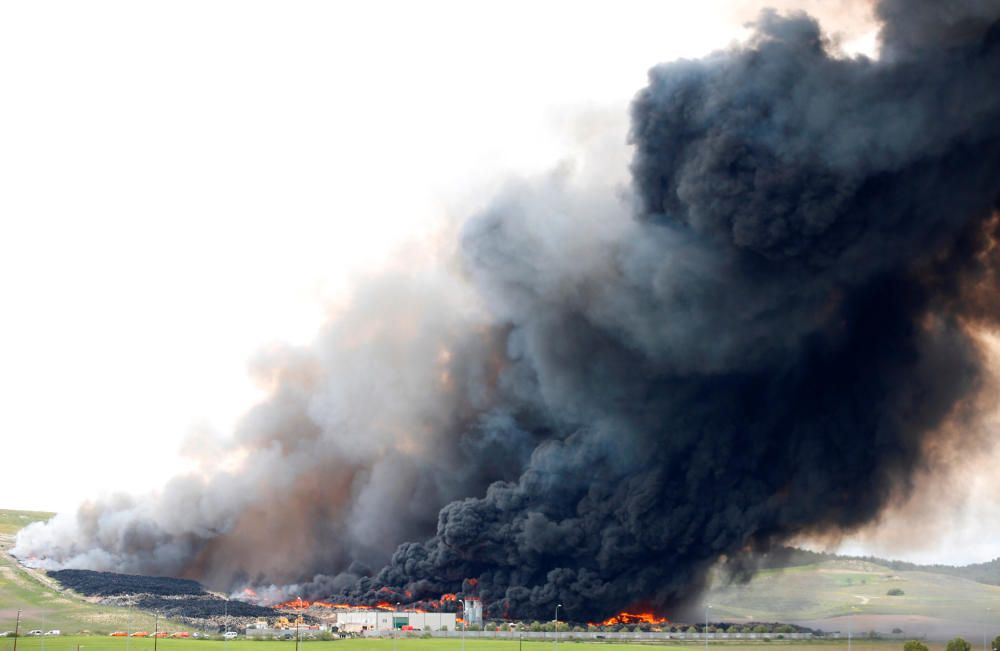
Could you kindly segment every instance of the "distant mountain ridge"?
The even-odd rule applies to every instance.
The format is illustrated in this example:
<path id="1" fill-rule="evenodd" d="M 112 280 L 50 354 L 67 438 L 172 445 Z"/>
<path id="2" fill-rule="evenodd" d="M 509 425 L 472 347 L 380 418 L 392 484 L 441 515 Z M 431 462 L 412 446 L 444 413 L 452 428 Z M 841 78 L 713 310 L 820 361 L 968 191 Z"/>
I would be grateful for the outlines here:
<path id="1" fill-rule="evenodd" d="M 813 551 L 791 547 L 782 547 L 757 557 L 759 569 L 776 569 L 809 565 L 829 561 L 861 561 L 883 566 L 898 571 L 925 571 L 959 577 L 985 584 L 1000 586 L 1000 557 L 986 562 L 959 566 L 936 564 L 923 565 L 904 561 L 886 559 L 873 556 L 853 556 Z"/>

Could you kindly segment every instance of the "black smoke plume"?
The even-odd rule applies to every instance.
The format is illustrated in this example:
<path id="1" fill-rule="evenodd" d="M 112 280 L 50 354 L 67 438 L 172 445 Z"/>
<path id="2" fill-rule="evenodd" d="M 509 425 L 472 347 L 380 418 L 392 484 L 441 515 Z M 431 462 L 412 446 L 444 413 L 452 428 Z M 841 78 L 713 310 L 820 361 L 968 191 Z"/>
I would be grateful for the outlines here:
<path id="1" fill-rule="evenodd" d="M 883 24 L 880 58 L 844 58 L 808 15 L 763 12 L 748 43 L 700 60 L 658 65 L 632 105 L 632 185 L 621 193 L 598 192 L 566 174 L 512 185 L 462 229 L 460 242 L 461 281 L 402 288 L 385 280 L 296 361 L 276 364 L 274 400 L 252 414 L 239 440 L 294 469 L 276 480 L 260 464 L 209 485 L 167 490 L 159 504 L 183 501 L 198 515 L 214 501 L 218 519 L 197 515 L 198 528 L 155 514 L 156 505 L 99 505 L 69 524 L 27 529 L 15 552 L 45 564 L 90 564 L 172 572 L 231 585 L 300 582 L 302 594 L 359 602 L 435 600 L 443 593 L 477 594 L 491 617 L 548 618 L 559 603 L 568 619 L 591 622 L 633 606 L 668 614 L 697 598 L 711 566 L 800 536 L 847 532 L 871 522 L 939 462 L 933 453 L 941 437 L 962 437 L 989 377 L 978 332 L 996 326 L 1000 157 L 1000 1 L 883 0 L 875 9 Z M 59 528 L 85 532 L 69 544 Z M 236 494 L 223 507 L 212 491 Z M 370 412 L 354 412 L 352 399 L 361 399 Z"/>

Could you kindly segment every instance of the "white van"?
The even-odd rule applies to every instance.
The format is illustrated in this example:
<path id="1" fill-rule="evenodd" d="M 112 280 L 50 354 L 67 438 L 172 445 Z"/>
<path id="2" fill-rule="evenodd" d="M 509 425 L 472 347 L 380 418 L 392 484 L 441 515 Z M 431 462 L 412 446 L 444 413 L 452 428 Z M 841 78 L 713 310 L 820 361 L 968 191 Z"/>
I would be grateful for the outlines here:
<path id="1" fill-rule="evenodd" d="M 58 629 L 54 629 L 45 633 L 46 636 L 60 636 L 62 632 Z"/>
<path id="2" fill-rule="evenodd" d="M 29 636 L 41 636 L 43 635 L 43 631 L 38 629 L 33 629 L 35 630 L 31 630 L 26 634 Z"/>
<path id="3" fill-rule="evenodd" d="M 237 638 L 239 632 L 235 631 L 228 631 L 223 634 L 223 638 L 229 640 Z"/>

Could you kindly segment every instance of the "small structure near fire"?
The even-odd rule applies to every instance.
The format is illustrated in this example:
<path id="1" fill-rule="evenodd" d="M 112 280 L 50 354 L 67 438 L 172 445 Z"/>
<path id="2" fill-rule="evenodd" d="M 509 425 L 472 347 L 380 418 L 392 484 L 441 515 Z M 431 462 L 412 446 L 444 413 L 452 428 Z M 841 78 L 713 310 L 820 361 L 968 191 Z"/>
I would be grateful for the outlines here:
<path id="1" fill-rule="evenodd" d="M 463 620 L 470 626 L 480 626 L 483 622 L 483 609 L 481 600 L 473 597 L 465 598 L 465 612 L 463 612 Z"/>

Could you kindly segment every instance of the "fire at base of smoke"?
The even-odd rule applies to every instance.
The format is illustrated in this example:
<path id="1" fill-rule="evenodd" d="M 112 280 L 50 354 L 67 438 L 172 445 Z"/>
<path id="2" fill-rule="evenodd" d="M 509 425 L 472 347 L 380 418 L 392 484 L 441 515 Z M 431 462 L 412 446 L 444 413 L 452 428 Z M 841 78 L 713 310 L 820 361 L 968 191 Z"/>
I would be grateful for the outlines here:
<path id="1" fill-rule="evenodd" d="M 632 105 L 630 189 L 617 192 L 601 183 L 580 183 L 570 171 L 511 184 L 463 227 L 449 271 L 372 279 L 311 347 L 274 354 L 258 369 L 273 388 L 271 398 L 247 415 L 235 439 L 252 452 L 237 474 L 174 481 L 155 504 L 125 500 L 86 507 L 78 515 L 23 530 L 15 552 L 48 563 L 188 575 L 232 589 L 272 585 L 336 603 L 416 602 L 476 594 L 493 616 L 542 618 L 558 603 L 584 621 L 601 621 L 621 611 L 666 614 L 698 598 L 710 568 L 722 557 L 739 569 L 741 556 L 799 536 L 821 537 L 860 529 L 914 490 L 927 467 L 950 462 L 939 450 L 981 445 L 977 399 L 993 380 L 976 330 L 996 328 L 999 271 L 995 245 L 1000 186 L 1000 0 L 919 1 L 879 0 L 882 57 L 839 57 L 815 20 L 803 14 L 761 13 L 750 41 L 702 59 L 656 66 Z"/>

